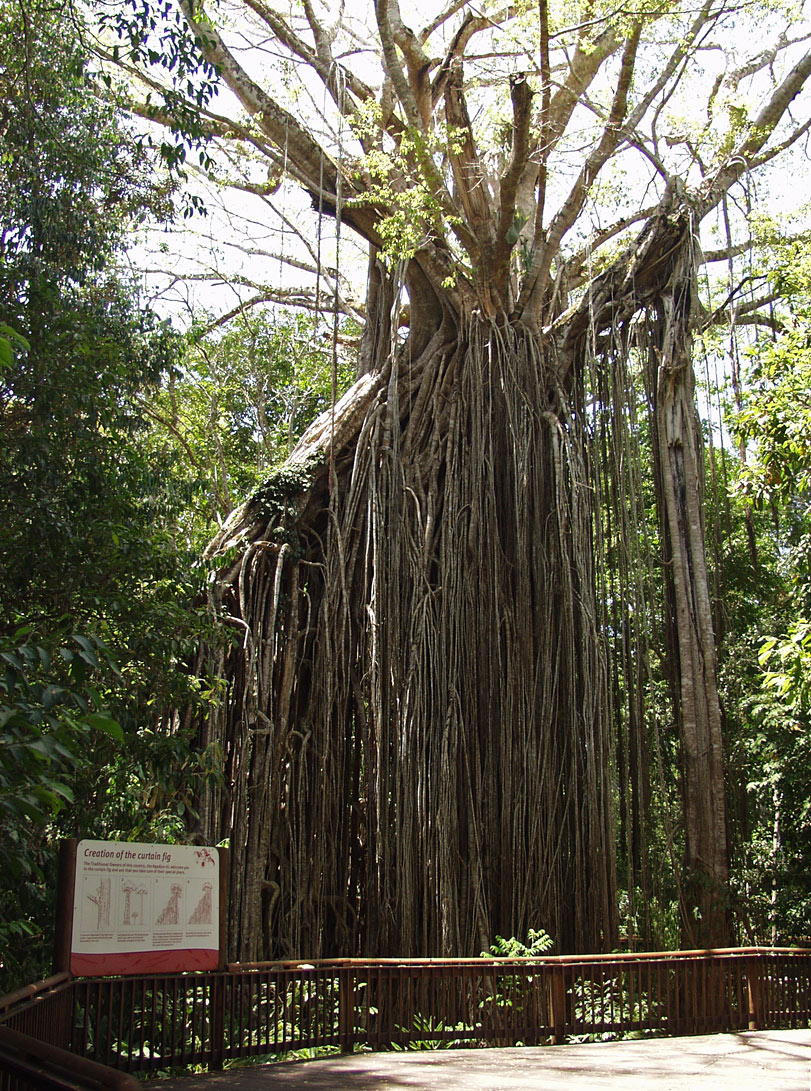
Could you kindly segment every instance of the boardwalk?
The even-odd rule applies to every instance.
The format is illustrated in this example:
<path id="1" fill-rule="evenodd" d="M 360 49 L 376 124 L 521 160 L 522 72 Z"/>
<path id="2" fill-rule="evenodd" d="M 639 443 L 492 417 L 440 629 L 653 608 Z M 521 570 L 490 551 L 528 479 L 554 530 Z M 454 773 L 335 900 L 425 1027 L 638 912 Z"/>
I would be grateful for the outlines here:
<path id="1" fill-rule="evenodd" d="M 787 1030 L 553 1047 L 360 1054 L 317 1061 L 288 1063 L 272 1066 L 232 1069 L 223 1073 L 169 1080 L 146 1085 L 154 1091 L 283 1091 L 300 1088 L 315 1091 L 545 1091 L 653 1091 L 811 1091 L 811 1030 Z"/>

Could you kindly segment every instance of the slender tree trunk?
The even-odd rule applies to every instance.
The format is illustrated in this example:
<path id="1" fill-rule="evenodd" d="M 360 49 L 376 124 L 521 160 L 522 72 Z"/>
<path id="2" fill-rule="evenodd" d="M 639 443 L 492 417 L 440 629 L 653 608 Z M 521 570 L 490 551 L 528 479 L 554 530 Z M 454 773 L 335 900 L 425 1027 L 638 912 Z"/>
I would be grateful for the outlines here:
<path id="1" fill-rule="evenodd" d="M 781 860 L 782 852 L 782 835 L 781 826 L 782 794 L 780 786 L 777 782 L 773 788 L 773 820 L 771 866 L 771 890 L 769 916 L 770 930 L 770 941 L 773 946 L 777 946 L 779 937 L 778 932 L 778 906 L 780 883 L 782 876 Z"/>
<path id="2" fill-rule="evenodd" d="M 694 304 L 695 264 L 691 233 L 687 234 L 666 290 L 660 293 L 658 307 L 658 365 L 655 381 L 655 456 L 671 598 L 675 677 L 682 751 L 685 848 L 682 915 L 682 945 L 693 948 L 728 945 L 730 936 L 728 904 L 728 852 L 720 703 L 717 685 L 716 649 L 704 534 L 703 442 L 695 405 L 695 392 L 691 353 L 691 322 Z"/>

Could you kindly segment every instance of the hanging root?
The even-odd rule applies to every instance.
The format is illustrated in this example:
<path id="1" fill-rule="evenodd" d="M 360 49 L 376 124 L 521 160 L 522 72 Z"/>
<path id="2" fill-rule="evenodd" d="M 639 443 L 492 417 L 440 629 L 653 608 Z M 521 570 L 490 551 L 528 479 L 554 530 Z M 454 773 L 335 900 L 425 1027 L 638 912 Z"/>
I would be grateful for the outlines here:
<path id="1" fill-rule="evenodd" d="M 242 623 L 226 661 L 228 702 L 204 728 L 226 752 L 226 790 L 203 801 L 207 838 L 231 837 L 233 958 L 345 955 L 475 955 L 498 934 L 524 936 L 530 927 L 546 927 L 562 950 L 610 948 L 616 928 L 606 673 L 594 595 L 592 533 L 595 511 L 577 405 L 556 384 L 557 364 L 537 336 L 476 321 L 450 333 L 444 318 L 413 359 L 402 353 L 381 370 L 369 372 L 336 414 L 341 440 L 332 447 L 335 472 L 332 488 L 317 458 L 317 427 L 292 462 L 308 467 L 305 488 L 270 505 L 252 501 L 222 534 L 216 548 L 253 540 L 221 575 L 216 607 Z"/>

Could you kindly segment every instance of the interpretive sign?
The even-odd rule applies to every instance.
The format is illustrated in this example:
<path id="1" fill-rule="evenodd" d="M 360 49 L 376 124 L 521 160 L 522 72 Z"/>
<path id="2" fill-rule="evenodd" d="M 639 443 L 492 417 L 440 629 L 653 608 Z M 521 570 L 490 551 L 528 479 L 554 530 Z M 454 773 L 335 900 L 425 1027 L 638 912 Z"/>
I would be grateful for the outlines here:
<path id="1" fill-rule="evenodd" d="M 219 962 L 220 934 L 220 862 L 217 848 L 80 840 L 76 848 L 70 957 L 70 969 L 74 974 L 89 975 L 216 969 Z"/>

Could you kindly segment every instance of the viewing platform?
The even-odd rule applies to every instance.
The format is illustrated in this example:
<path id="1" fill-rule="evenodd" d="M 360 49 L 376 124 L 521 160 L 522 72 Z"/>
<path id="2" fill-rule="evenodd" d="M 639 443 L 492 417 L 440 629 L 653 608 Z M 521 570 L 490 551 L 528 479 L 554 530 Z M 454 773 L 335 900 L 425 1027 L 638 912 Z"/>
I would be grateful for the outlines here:
<path id="1" fill-rule="evenodd" d="M 662 1091 L 807 1091 L 811 1085 L 811 1029 L 711 1035 L 674 1039 L 655 1039 L 561 1046 L 554 1049 L 526 1048 L 361 1054 L 313 1061 L 284 1063 L 146 1084 L 155 1091 L 285 1091 L 302 1088 L 311 1091 L 548 1091 Z"/>
<path id="2" fill-rule="evenodd" d="M 137 1089 L 134 1077 L 172 1076 L 154 1088 L 202 1089 L 311 1087 L 328 1089 L 483 1088 L 490 1090 L 553 1086 L 565 1075 L 568 1089 L 580 1087 L 667 1088 L 698 1087 L 801 1089 L 811 1088 L 811 951 L 803 949 L 746 948 L 721 950 L 471 959 L 354 959 L 227 965 L 225 970 L 81 977 L 65 972 L 0 999 L 0 1089 L 32 1087 Z M 197 1067 L 210 1069 L 209 1075 L 179 1078 L 176 1072 Z"/>

